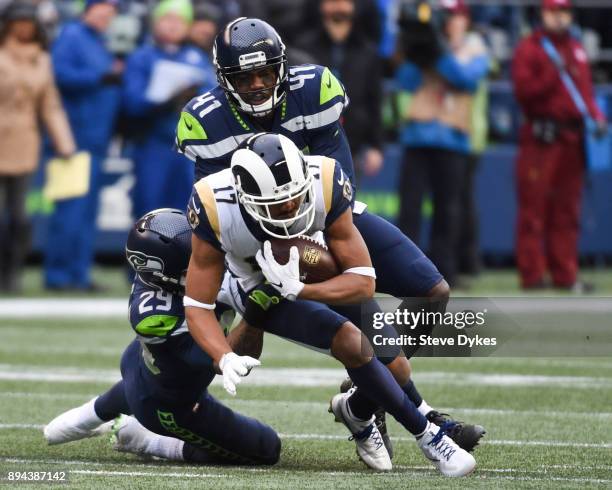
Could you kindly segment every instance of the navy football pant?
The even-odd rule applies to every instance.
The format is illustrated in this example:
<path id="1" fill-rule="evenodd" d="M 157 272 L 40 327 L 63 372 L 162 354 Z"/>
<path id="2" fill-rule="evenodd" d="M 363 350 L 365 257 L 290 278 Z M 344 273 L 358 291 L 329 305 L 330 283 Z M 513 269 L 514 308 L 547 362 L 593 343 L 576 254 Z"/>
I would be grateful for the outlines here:
<path id="1" fill-rule="evenodd" d="M 320 351 L 329 354 L 334 336 L 342 325 L 349 321 L 358 327 L 371 342 L 374 335 L 381 335 L 386 338 L 397 337 L 397 333 L 391 325 L 385 325 L 381 330 L 374 330 L 361 320 L 366 316 L 371 319 L 372 313 L 381 309 L 375 300 L 369 300 L 357 305 L 330 306 L 319 302 L 299 299 L 295 301 L 282 300 L 265 312 L 256 307 L 245 312 L 245 320 L 251 325 L 262 329 L 267 332 Z M 376 351 L 376 355 L 382 363 L 387 364 L 400 354 L 400 347 L 392 345 Z M 243 304 L 247 304 L 247 295 L 240 290 Z"/>
<path id="2" fill-rule="evenodd" d="M 211 464 L 275 464 L 279 459 L 281 442 L 275 431 L 270 427 L 258 421 L 235 412 L 222 404 L 205 391 L 195 405 L 191 402 L 183 402 L 179 399 L 170 400 L 157 396 L 148 389 L 140 372 L 143 368 L 141 360 L 141 347 L 136 339 L 125 349 L 121 362 L 121 371 L 123 379 L 107 392 L 99 397 L 94 406 L 99 417 L 108 420 L 119 413 L 132 414 L 145 427 L 156 434 L 177 438 L 185 442 L 183 453 L 186 461 Z"/>
<path id="3" fill-rule="evenodd" d="M 395 226 L 382 218 L 366 211 L 359 215 L 353 214 L 354 224 L 360 232 L 367 246 L 377 275 L 376 286 L 377 292 L 391 295 L 397 297 L 425 297 L 429 291 L 443 279 L 436 267 L 414 243 Z"/>

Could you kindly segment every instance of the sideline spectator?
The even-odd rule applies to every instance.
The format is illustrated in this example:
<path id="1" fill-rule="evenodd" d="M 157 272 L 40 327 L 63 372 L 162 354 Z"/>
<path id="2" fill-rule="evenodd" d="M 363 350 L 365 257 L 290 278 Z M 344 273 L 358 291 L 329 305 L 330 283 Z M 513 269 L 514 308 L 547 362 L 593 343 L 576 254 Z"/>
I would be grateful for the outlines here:
<path id="1" fill-rule="evenodd" d="M 343 123 L 356 165 L 357 179 L 362 173 L 368 176 L 376 174 L 383 165 L 381 108 L 382 98 L 382 68 L 376 45 L 369 40 L 362 32 L 355 29 L 355 0 L 319 0 L 320 19 L 315 30 L 306 34 L 296 42 L 296 46 L 312 55 L 316 63 L 328 67 L 347 89 L 351 102 L 345 113 Z"/>
<path id="2" fill-rule="evenodd" d="M 217 33 L 221 28 L 222 12 L 216 5 L 206 2 L 199 2 L 194 4 L 194 18 L 190 29 L 189 38 L 192 43 L 208 54 L 209 60 L 212 60 L 212 49 L 215 37 Z"/>
<path id="3" fill-rule="evenodd" d="M 106 48 L 104 34 L 117 12 L 117 0 L 87 0 L 82 17 L 64 26 L 52 47 L 52 58 L 57 82 L 66 112 L 79 149 L 91 153 L 90 191 L 86 196 L 56 202 L 54 211 L 50 219 L 45 252 L 45 282 L 48 289 L 59 290 L 74 289 L 95 291 L 100 287 L 92 282 L 90 275 L 93 257 L 101 166 L 113 133 L 119 105 L 119 86 L 124 63 L 115 59 Z"/>
<path id="4" fill-rule="evenodd" d="M 433 60 L 426 59 L 418 65 L 408 60 L 398 69 L 397 76 L 399 85 L 414 95 L 408 108 L 407 123 L 401 130 L 400 140 L 405 148 L 403 165 L 400 178 L 400 208 L 399 227 L 418 245 L 421 225 L 421 213 L 424 191 L 431 189 L 434 207 L 430 246 L 430 257 L 451 286 L 457 285 L 457 247 L 460 229 L 461 201 L 465 174 L 468 167 L 469 151 L 470 124 L 473 95 L 480 80 L 484 78 L 488 70 L 488 60 L 484 43 L 476 36 L 455 36 L 452 29 L 445 31 L 447 50 Z M 464 27 L 470 12 L 463 0 L 445 0 L 442 4 L 449 21 L 447 28 L 459 24 Z"/>
<path id="5" fill-rule="evenodd" d="M 578 265 L 577 256 L 581 195 L 583 185 L 585 161 L 582 117 L 560 77 L 560 69 L 566 69 L 584 100 L 592 117 L 597 120 L 602 132 L 606 126 L 605 118 L 595 103 L 590 69 L 585 51 L 578 40 L 571 35 L 572 13 L 570 0 L 544 0 L 541 5 L 542 27 L 520 43 L 515 52 L 512 73 L 515 95 L 525 116 L 525 122 L 521 128 L 517 166 L 518 216 L 516 253 L 521 285 L 525 289 L 536 289 L 548 286 L 545 277 L 548 268 L 554 287 L 587 293 L 593 286 L 577 280 Z M 558 67 L 546 53 L 541 43 L 544 38 L 548 38 L 560 56 Z"/>
<path id="6" fill-rule="evenodd" d="M 138 133 L 135 137 L 134 162 L 136 181 L 133 191 L 133 211 L 136 216 L 140 216 L 153 209 L 166 207 L 183 209 L 188 201 L 194 177 L 194 166 L 188 159 L 174 150 L 176 124 L 183 106 L 194 96 L 207 90 L 215 84 L 214 71 L 206 55 L 199 49 L 186 43 L 193 18 L 193 9 L 189 0 L 163 0 L 153 12 L 152 40 L 132 53 L 127 62 L 123 92 L 123 105 L 127 115 L 138 118 Z M 188 82 L 179 87 L 176 79 L 188 71 Z M 163 88 L 156 93 L 155 86 Z"/>
<path id="7" fill-rule="evenodd" d="M 29 250 L 30 236 L 30 224 L 26 214 L 25 201 L 30 179 L 38 164 L 39 159 L 40 135 L 38 120 L 42 121 L 51 138 L 58 156 L 69 157 L 76 151 L 73 137 L 56 88 L 49 55 L 46 51 L 45 33 L 37 18 L 36 4 L 22 0 L 17 0 L 11 4 L 3 14 L 0 32 L 0 254 L 0 291 L 18 293 L 21 289 L 21 277 L 24 260 Z"/>

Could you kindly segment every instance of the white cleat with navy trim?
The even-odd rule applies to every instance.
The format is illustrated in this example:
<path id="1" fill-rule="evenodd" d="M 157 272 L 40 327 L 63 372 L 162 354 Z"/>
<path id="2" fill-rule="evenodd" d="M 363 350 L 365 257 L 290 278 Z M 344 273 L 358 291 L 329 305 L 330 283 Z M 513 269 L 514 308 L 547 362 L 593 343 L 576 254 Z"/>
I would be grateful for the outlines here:
<path id="1" fill-rule="evenodd" d="M 336 395 L 331 399 L 329 411 L 334 414 L 336 422 L 341 422 L 348 428 L 352 435 L 350 439 L 354 440 L 359 458 L 370 468 L 379 471 L 390 471 L 392 467 L 391 459 L 385 446 L 381 435 L 374 421 L 374 416 L 369 420 L 366 421 L 355 418 L 350 412 L 347 401 L 354 390 L 350 390 L 346 393 L 340 393 Z"/>
<path id="2" fill-rule="evenodd" d="M 476 461 L 472 455 L 458 446 L 451 438 L 446 435 L 446 423 L 441 428 L 429 421 L 425 433 L 416 442 L 425 455 L 439 470 L 443 475 L 451 477 L 459 477 L 468 475 L 473 471 L 476 465 Z M 450 422 L 447 424 L 454 424 Z"/>

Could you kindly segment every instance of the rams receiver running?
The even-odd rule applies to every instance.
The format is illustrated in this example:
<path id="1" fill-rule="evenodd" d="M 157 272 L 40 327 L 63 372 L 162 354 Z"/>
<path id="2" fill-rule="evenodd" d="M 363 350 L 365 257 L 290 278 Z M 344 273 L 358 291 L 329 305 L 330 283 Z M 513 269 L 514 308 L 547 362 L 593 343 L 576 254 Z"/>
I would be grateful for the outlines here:
<path id="1" fill-rule="evenodd" d="M 176 132 L 176 141 L 179 151 L 195 162 L 197 178 L 213 174 L 229 167 L 232 154 L 241 143 L 257 133 L 267 131 L 285 136 L 299 148 L 312 155 L 323 155 L 336 160 L 348 180 L 353 181 L 353 163 L 348 143 L 341 124 L 341 116 L 349 101 L 345 89 L 328 68 L 315 65 L 289 66 L 283 43 L 276 31 L 268 24 L 256 18 L 239 18 L 229 23 L 217 36 L 214 45 L 214 60 L 219 86 L 193 99 L 183 110 Z M 431 261 L 396 227 L 370 212 L 352 196 L 353 221 L 364 240 L 377 274 L 377 291 L 401 298 L 412 298 L 411 306 L 415 311 L 444 308 L 449 295 L 448 285 Z M 481 426 L 456 423 L 451 432 L 452 437 L 463 449 L 472 450 L 485 431 Z M 431 422 L 441 425 L 451 420 L 430 407 L 423 399 L 411 380 L 403 387 L 410 399 Z M 375 413 L 379 407 L 357 391 L 363 413 Z M 392 456 L 391 445 L 383 422 L 382 436 Z M 416 326 L 415 334 L 429 333 L 427 326 Z M 408 358 L 415 352 L 405 351 Z"/>
<path id="2" fill-rule="evenodd" d="M 361 320 L 362 306 L 374 309 L 375 272 L 363 238 L 353 223 L 352 202 L 352 185 L 336 160 L 320 156 L 304 156 L 292 141 L 282 135 L 259 133 L 248 138 L 232 156 L 231 167 L 202 179 L 195 184 L 188 208 L 188 217 L 194 233 L 184 301 L 187 322 L 192 337 L 223 371 L 223 365 L 240 366 L 246 361 L 232 351 L 215 316 L 215 302 L 226 268 L 238 280 L 234 297 L 237 302 L 246 303 L 252 290 L 267 281 L 270 301 L 263 303 L 260 314 L 244 314 L 248 324 L 293 341 L 328 352 L 344 365 L 350 378 L 367 399 L 382 407 L 412 434 L 426 457 L 446 476 L 463 476 L 475 469 L 474 457 L 456 444 L 447 434 L 451 424 L 440 427 L 427 420 L 397 381 L 409 370 L 408 361 L 397 352 L 394 358 L 384 359 L 386 366 L 373 353 L 370 343 L 356 326 Z M 269 238 L 274 237 L 288 238 L 304 235 L 311 236 L 321 231 L 343 274 L 316 284 L 305 284 L 300 281 L 297 248 L 291 248 L 288 264 L 282 265 L 274 259 Z M 363 416 L 363 405 L 351 403 L 354 394 L 338 394 L 331 401 L 332 412 L 354 435 L 359 455 L 370 467 L 380 470 L 391 470 L 391 461 L 370 412 Z M 386 336 L 397 336 L 392 327 L 386 326 L 380 333 Z"/>

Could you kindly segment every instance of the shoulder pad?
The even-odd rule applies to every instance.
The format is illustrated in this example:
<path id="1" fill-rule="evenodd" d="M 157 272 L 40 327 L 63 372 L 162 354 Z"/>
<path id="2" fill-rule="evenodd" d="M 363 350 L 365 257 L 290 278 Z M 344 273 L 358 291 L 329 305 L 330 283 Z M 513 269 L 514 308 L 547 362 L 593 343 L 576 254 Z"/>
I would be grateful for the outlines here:
<path id="1" fill-rule="evenodd" d="M 344 87 L 328 68 L 317 65 L 300 65 L 289 68 L 290 97 L 298 107 L 289 109 L 288 120 L 281 125 L 286 129 L 293 132 L 304 129 L 308 130 L 321 128 L 337 122 L 349 102 Z"/>
<path id="2" fill-rule="evenodd" d="M 178 146 L 183 150 L 185 145 L 195 142 L 201 142 L 209 139 L 209 134 L 205 129 L 206 126 L 209 131 L 217 125 L 220 118 L 210 114 L 216 109 L 221 108 L 222 104 L 215 94 L 210 91 L 194 98 L 183 108 L 176 132 Z"/>

